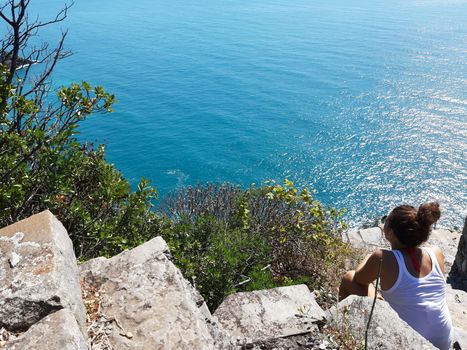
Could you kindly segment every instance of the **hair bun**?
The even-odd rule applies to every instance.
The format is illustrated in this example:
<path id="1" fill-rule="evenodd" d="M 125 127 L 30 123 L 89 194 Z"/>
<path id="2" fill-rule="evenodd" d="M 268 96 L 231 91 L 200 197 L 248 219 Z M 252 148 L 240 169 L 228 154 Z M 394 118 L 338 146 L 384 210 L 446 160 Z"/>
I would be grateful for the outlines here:
<path id="1" fill-rule="evenodd" d="M 438 203 L 436 202 L 430 202 L 432 203 L 427 203 L 420 205 L 420 206 L 417 213 L 417 220 L 422 227 L 428 227 L 438 221 L 441 215 L 440 207 Z"/>

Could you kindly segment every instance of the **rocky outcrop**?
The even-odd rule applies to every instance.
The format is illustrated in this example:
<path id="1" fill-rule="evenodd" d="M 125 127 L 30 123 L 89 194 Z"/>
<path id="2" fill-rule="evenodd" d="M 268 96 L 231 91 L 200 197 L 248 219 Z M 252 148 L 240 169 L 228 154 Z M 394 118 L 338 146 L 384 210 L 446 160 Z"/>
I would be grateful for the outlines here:
<path id="1" fill-rule="evenodd" d="M 82 333 L 78 324 L 73 314 L 67 309 L 63 309 L 48 315 L 37 323 L 31 326 L 26 332 L 16 339 L 6 343 L 4 347 L 0 346 L 1 349 L 8 350 L 41 350 L 45 349 L 50 350 L 89 350 L 88 344 Z"/>
<path id="2" fill-rule="evenodd" d="M 454 348 L 455 350 L 460 349 L 467 349 L 467 331 L 463 329 L 458 327 L 454 327 Z"/>
<path id="3" fill-rule="evenodd" d="M 165 254 L 169 249 L 162 238 L 157 237 L 140 246 L 109 259 L 101 258 L 91 260 L 80 267 L 82 279 L 98 288 L 103 295 L 100 305 L 100 313 L 115 321 L 107 325 L 107 335 L 113 348 L 118 349 L 233 349 L 234 345 L 226 335 L 217 326 L 208 311 L 203 305 L 203 299 L 199 294 L 183 277 L 181 273 L 170 261 Z"/>
<path id="4" fill-rule="evenodd" d="M 77 265 L 71 240 L 62 224 L 48 211 L 45 211 L 0 230 L 0 326 L 12 331 L 25 331 L 51 313 L 66 308 L 72 312 L 85 335 L 85 311 L 81 296 Z"/>
<path id="5" fill-rule="evenodd" d="M 451 274 L 452 276 L 457 277 L 461 279 L 467 280 L 467 218 L 466 216 L 464 227 L 459 242 L 457 252 L 455 258 L 455 262 Z"/>
<path id="6" fill-rule="evenodd" d="M 372 317 L 368 334 L 368 349 L 394 350 L 407 349 L 419 350 L 426 349 L 436 349 L 433 345 L 414 330 L 405 322 L 399 318 L 396 312 L 385 301 L 377 300 Z M 336 306 L 332 308 L 327 312 L 330 326 L 347 333 L 353 334 L 356 338 L 356 344 L 363 344 L 366 329 L 373 301 L 370 297 L 360 297 L 352 295 L 342 301 Z"/>
<path id="7" fill-rule="evenodd" d="M 135 248 L 108 259 L 102 257 L 88 261 L 78 268 L 71 242 L 63 226 L 48 210 L 0 230 L 0 348 L 9 350 L 24 349 L 70 350 L 101 349 L 262 349 L 338 349 L 333 337 L 348 334 L 358 337 L 354 346 L 360 346 L 372 300 L 368 298 L 349 297 L 326 313 L 320 308 L 306 286 L 300 285 L 234 294 L 226 298 L 212 316 L 203 299 L 170 260 L 167 244 L 161 237 L 157 237 Z M 385 302 L 378 301 L 370 330 L 369 349 L 433 349 L 431 345 L 398 318 Z M 465 343 L 467 316 L 467 293 L 448 286 L 447 297 L 460 345 Z M 349 239 L 360 244 L 366 250 L 382 244 L 380 229 L 349 234 Z M 453 242 L 444 234 L 438 237 L 448 246 Z M 87 308 L 86 316 L 81 291 Z"/>
<path id="8" fill-rule="evenodd" d="M 453 288 L 452 286 L 448 284 L 446 290 L 446 298 L 453 322 L 453 326 L 463 328 L 467 331 L 467 292 L 462 290 Z"/>
<path id="9" fill-rule="evenodd" d="M 325 313 L 316 302 L 313 295 L 305 284 L 250 292 L 241 292 L 228 296 L 215 312 L 214 315 L 226 331 L 241 345 L 278 338 L 282 338 L 309 333 L 317 328 L 316 324 L 325 321 Z"/>

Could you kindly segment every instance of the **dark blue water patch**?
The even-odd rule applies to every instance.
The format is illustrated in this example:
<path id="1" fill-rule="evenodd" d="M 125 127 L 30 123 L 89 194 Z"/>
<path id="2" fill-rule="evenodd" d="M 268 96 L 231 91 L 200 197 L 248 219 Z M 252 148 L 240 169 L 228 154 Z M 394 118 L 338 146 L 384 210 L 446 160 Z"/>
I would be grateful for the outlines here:
<path id="1" fill-rule="evenodd" d="M 444 226 L 460 225 L 467 212 L 467 40 L 467 1 L 306 1 L 206 1 L 202 3 L 184 0 L 154 2 L 141 0 L 131 5 L 120 0 L 93 2 L 84 0 L 76 3 L 63 27 L 69 29 L 67 45 L 77 53 L 56 68 L 56 85 L 83 80 L 102 85 L 117 95 L 119 101 L 112 115 L 92 117 L 81 125 L 81 139 L 107 143 L 108 158 L 136 185 L 141 175 L 151 179 L 162 195 L 178 187 L 208 181 L 228 181 L 244 185 L 269 179 L 292 178 L 300 185 L 314 188 L 319 199 L 328 204 L 348 209 L 347 219 L 358 224 L 385 213 L 393 206 L 405 202 L 416 204 L 428 200 L 439 200 L 444 208 Z M 50 13 L 60 5 L 56 1 L 48 0 L 35 4 L 38 13 Z M 43 38 L 53 41 L 59 35 L 57 30 L 47 30 Z"/>

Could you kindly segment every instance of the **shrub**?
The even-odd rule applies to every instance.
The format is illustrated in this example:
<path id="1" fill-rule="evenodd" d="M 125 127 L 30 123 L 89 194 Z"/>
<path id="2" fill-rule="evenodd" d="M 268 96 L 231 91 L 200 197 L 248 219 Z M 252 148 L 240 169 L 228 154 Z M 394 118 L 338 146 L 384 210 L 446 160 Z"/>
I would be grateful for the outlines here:
<path id="1" fill-rule="evenodd" d="M 59 139 L 50 140 L 47 146 L 38 148 L 32 157 L 19 166 L 16 166 L 24 153 L 29 153 L 38 142 L 25 136 L 18 138 L 16 134 L 0 133 L 0 177 L 6 177 L 5 181 L 0 182 L 0 226 L 5 226 L 48 208 L 63 222 L 74 244 L 77 255 L 81 258 L 89 258 L 101 255 L 113 255 L 127 248 L 140 244 L 157 233 L 158 223 L 156 214 L 152 210 L 152 200 L 156 195 L 155 190 L 149 186 L 147 181 L 143 179 L 133 193 L 129 184 L 113 166 L 106 161 L 103 146 L 95 147 L 78 143 L 73 137 L 62 134 Z"/>
<path id="2" fill-rule="evenodd" d="M 252 235 L 247 231 L 240 228 L 225 227 L 224 223 L 209 215 L 203 215 L 192 221 L 184 216 L 175 222 L 166 221 L 167 226 L 162 230 L 162 234 L 168 243 L 171 250 L 173 262 L 183 271 L 185 277 L 190 280 L 203 296 L 207 302 L 209 308 L 213 310 L 220 304 L 225 296 L 241 289 L 241 282 L 254 275 L 263 279 L 262 283 L 256 282 L 258 288 L 266 288 L 274 285 L 267 271 L 260 271 L 263 267 L 268 265 L 270 257 L 270 250 L 263 238 L 257 235 Z"/>
<path id="3" fill-rule="evenodd" d="M 291 181 L 286 180 L 283 186 L 272 182 L 258 188 L 254 187 L 244 190 L 229 184 L 210 184 L 180 189 L 163 201 L 159 207 L 168 225 L 161 232 L 171 248 L 175 262 L 189 279 L 193 281 L 206 299 L 211 309 L 215 309 L 225 296 L 236 291 L 260 289 L 306 282 L 312 289 L 318 288 L 335 291 L 340 275 L 344 272 L 346 259 L 351 258 L 353 253 L 349 246 L 342 242 L 341 235 L 346 226 L 341 219 L 343 212 L 335 209 L 326 207 L 316 200 L 307 189 L 298 190 Z"/>
<path id="4" fill-rule="evenodd" d="M 96 148 L 89 144 L 80 144 L 76 138 L 78 124 L 92 114 L 110 112 L 115 98 L 101 87 L 93 87 L 86 82 L 72 84 L 54 91 L 52 87 L 51 78 L 54 68 L 61 60 L 70 54 L 63 49 L 66 33 L 62 34 L 57 46 L 53 49 L 46 42 L 41 45 L 29 45 L 28 40 L 34 36 L 37 44 L 39 31 L 44 27 L 61 21 L 66 18 L 69 6 L 65 5 L 53 20 L 43 22 L 27 14 L 29 1 L 10 1 L 0 6 L 0 15 L 6 30 L 2 32 L 0 51 L 0 227 L 8 225 L 45 209 L 51 209 L 65 225 L 75 246 L 76 253 L 83 259 L 101 255 L 112 255 L 126 248 L 134 246 L 155 235 L 158 229 L 158 218 L 152 210 L 152 202 L 157 192 L 143 179 L 133 193 L 129 184 L 115 168 L 105 160 L 103 145 Z M 34 77 L 28 64 L 36 62 Z"/>

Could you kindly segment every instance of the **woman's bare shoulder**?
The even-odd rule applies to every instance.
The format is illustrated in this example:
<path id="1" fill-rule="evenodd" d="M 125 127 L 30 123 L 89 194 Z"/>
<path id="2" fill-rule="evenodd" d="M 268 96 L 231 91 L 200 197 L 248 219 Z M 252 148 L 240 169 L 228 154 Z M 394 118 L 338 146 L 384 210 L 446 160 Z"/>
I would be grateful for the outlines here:
<path id="1" fill-rule="evenodd" d="M 426 247 L 432 250 L 436 257 L 443 273 L 445 273 L 445 259 L 444 254 L 440 248 L 436 246 L 433 245 Z"/>
<path id="2" fill-rule="evenodd" d="M 376 260 L 382 260 L 383 264 L 385 268 L 392 267 L 397 264 L 397 262 L 396 258 L 393 253 L 390 249 L 378 248 L 370 255 Z"/>
<path id="3" fill-rule="evenodd" d="M 430 245 L 426 247 L 430 249 L 436 254 L 437 258 L 442 258 L 444 261 L 444 254 L 441 249 L 437 246 L 433 245 Z"/>
<path id="4" fill-rule="evenodd" d="M 372 254 L 373 255 L 376 257 L 381 258 L 385 258 L 383 259 L 390 258 L 394 258 L 394 254 L 393 253 L 390 249 L 381 248 L 377 248 Z"/>

